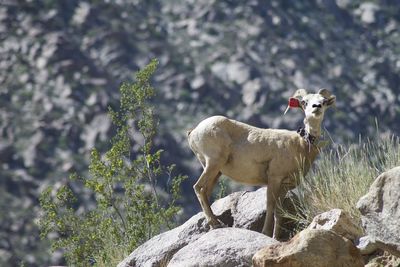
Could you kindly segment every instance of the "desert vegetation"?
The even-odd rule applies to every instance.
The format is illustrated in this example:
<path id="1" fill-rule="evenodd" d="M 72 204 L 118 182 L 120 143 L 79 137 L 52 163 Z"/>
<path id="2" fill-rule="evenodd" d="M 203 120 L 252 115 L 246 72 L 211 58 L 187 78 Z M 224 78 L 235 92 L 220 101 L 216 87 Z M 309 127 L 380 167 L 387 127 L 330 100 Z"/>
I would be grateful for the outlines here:
<path id="1" fill-rule="evenodd" d="M 161 150 L 154 150 L 153 141 L 158 123 L 153 113 L 153 109 L 149 102 L 154 93 L 154 89 L 150 84 L 149 80 L 156 69 L 158 61 L 154 60 L 137 73 L 135 83 L 123 83 L 120 88 L 120 104 L 117 109 L 109 108 L 109 114 L 116 129 L 115 135 L 111 142 L 111 147 L 102 155 L 95 147 L 91 153 L 91 158 L 88 177 L 83 177 L 72 174 L 68 183 L 58 188 L 49 187 L 41 194 L 40 201 L 43 212 L 39 222 L 42 238 L 51 240 L 53 250 L 62 249 L 69 266 L 114 266 L 139 245 L 160 232 L 173 226 L 175 222 L 175 217 L 180 210 L 176 203 L 180 196 L 180 185 L 185 177 L 180 175 L 174 176 L 174 165 L 166 166 L 160 162 Z M 78 209 L 77 200 L 83 196 L 74 193 L 75 186 L 83 186 L 85 189 L 83 193 L 92 197 L 94 201 L 93 205 Z M 162 181 L 171 193 L 163 197 L 159 185 Z M 135 144 L 139 146 L 139 154 L 132 154 L 132 148 Z M 136 143 L 132 140 L 135 134 L 139 136 Z"/>

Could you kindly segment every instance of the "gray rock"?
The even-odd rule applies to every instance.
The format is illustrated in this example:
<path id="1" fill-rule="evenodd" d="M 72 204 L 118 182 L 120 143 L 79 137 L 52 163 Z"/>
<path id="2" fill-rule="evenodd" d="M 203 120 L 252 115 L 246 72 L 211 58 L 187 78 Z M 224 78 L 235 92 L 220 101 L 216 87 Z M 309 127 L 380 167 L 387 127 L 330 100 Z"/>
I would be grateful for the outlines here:
<path id="1" fill-rule="evenodd" d="M 238 228 L 242 228 L 252 230 L 257 232 L 261 232 L 265 221 L 266 206 L 267 188 L 263 187 L 255 191 L 247 191 L 237 192 L 215 202 L 211 207 L 216 215 L 230 226 Z M 293 198 L 297 197 L 291 192 L 289 192 L 283 203 L 283 208 L 290 213 L 293 212 L 292 202 L 289 197 Z M 282 223 L 283 228 L 282 233 L 285 238 L 293 226 L 290 220 L 283 218 Z M 229 219 L 227 215 L 231 216 Z"/>
<path id="2" fill-rule="evenodd" d="M 232 215 L 235 209 L 235 207 L 237 203 L 240 196 L 243 192 L 235 192 L 223 198 L 219 199 L 212 204 L 211 207 L 214 213 L 221 222 L 226 226 L 233 226 L 233 219 Z"/>
<path id="3" fill-rule="evenodd" d="M 390 254 L 391 253 L 385 252 L 382 254 L 374 255 L 372 258 L 368 259 L 368 263 L 363 267 L 399 267 L 400 265 L 400 258 Z"/>
<path id="4" fill-rule="evenodd" d="M 171 258 L 178 250 L 187 245 L 187 244 L 196 240 L 203 234 L 209 230 L 209 227 L 206 222 L 203 213 L 198 213 L 182 225 L 176 228 L 156 236 L 144 243 L 135 250 L 126 258 L 118 264 L 118 267 L 135 267 L 158 266 L 166 266 Z"/>
<path id="5" fill-rule="evenodd" d="M 307 228 L 310 229 L 321 229 L 334 231 L 336 233 L 353 241 L 354 242 L 363 235 L 363 229 L 359 226 L 353 222 L 354 220 L 348 213 L 340 209 L 333 209 L 318 215 L 314 218 L 312 222 Z"/>
<path id="6" fill-rule="evenodd" d="M 280 267 L 307 267 L 311 266 L 316 267 L 328 267 L 332 266 L 351 267 L 360 267 L 364 266 L 364 262 L 360 253 L 350 240 L 340 236 L 332 231 L 318 229 L 305 229 L 294 237 L 288 242 L 269 245 L 258 251 L 253 258 L 253 265 L 256 267 L 265 267 L 269 266 Z"/>
<path id="7" fill-rule="evenodd" d="M 377 4 L 370 2 L 365 3 L 361 4 L 358 10 L 355 10 L 355 14 L 360 16 L 362 22 L 369 24 L 376 22 L 376 14 L 378 10 L 379 12 L 379 7 Z"/>
<path id="8" fill-rule="evenodd" d="M 242 99 L 243 103 L 247 106 L 251 106 L 255 104 L 257 99 L 257 95 L 258 95 L 261 89 L 261 83 L 260 79 L 255 79 L 253 80 L 247 81 L 243 86 L 243 94 Z"/>
<path id="9" fill-rule="evenodd" d="M 242 228 L 251 230 L 261 232 L 264 223 L 266 210 L 266 200 L 267 188 L 263 187 L 255 191 L 246 191 L 236 192 L 214 202 L 211 207 L 213 211 L 216 215 L 226 226 L 230 226 L 238 228 Z"/>
<path id="10" fill-rule="evenodd" d="M 389 252 L 398 257 L 400 257 L 400 179 L 400 167 L 397 167 L 383 173 L 377 177 L 371 186 L 369 192 L 358 201 L 357 206 L 363 216 L 362 217 L 362 223 L 367 234 L 377 243 L 380 248 Z"/>
<path id="11" fill-rule="evenodd" d="M 191 218 L 181 226 L 154 237 L 139 247 L 118 265 L 118 267 L 143 266 L 166 266 L 173 256 L 184 247 L 194 242 L 205 234 L 211 230 L 206 221 L 203 212 L 201 212 Z M 266 198 L 267 188 L 261 188 L 253 192 L 236 192 L 214 202 L 211 206 L 214 213 L 225 227 L 243 228 L 257 232 L 261 232 L 264 223 L 266 210 Z"/>
<path id="12" fill-rule="evenodd" d="M 247 266 L 251 266 L 252 257 L 256 251 L 268 244 L 277 244 L 279 242 L 262 234 L 249 230 L 234 228 L 224 228 L 220 229 L 216 229 L 204 235 L 196 241 L 188 245 L 176 253 L 168 265 L 170 267 L 211 266 L 228 267 Z"/>
<path id="13" fill-rule="evenodd" d="M 249 229 L 254 231 L 261 232 L 264 223 L 266 210 L 266 200 L 267 188 L 263 187 L 253 192 L 242 192 L 239 198 L 237 198 L 237 201 L 233 207 L 232 211 L 233 223 L 233 227 Z"/>
<path id="14" fill-rule="evenodd" d="M 371 239 L 371 237 L 369 236 L 363 236 L 365 237 L 361 237 L 358 241 L 357 247 L 360 251 L 362 255 L 368 255 L 374 253 L 379 247 L 376 241 L 376 240 Z"/>
<path id="15" fill-rule="evenodd" d="M 118 267 L 141 266 L 166 266 L 174 254 L 186 245 L 195 241 L 210 230 L 203 213 L 201 212 L 191 218 L 181 226 L 156 236 L 140 246 L 118 265 Z M 250 229 L 256 231 L 261 232 L 265 216 L 266 206 L 266 188 L 262 188 L 254 192 L 236 192 L 214 202 L 211 207 L 213 211 L 220 221 L 226 226 Z"/>
<path id="16" fill-rule="evenodd" d="M 227 75 L 229 80 L 233 81 L 239 84 L 242 84 L 247 81 L 250 75 L 250 71 L 249 67 L 242 63 L 238 61 L 236 61 L 229 64 L 228 64 L 226 69 Z"/>

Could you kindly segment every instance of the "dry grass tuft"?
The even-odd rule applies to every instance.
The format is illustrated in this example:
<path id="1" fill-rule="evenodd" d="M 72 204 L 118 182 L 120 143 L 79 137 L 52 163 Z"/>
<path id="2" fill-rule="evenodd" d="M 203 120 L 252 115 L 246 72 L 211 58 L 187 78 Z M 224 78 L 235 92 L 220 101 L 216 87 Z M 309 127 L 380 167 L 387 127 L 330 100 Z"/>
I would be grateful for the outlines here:
<path id="1" fill-rule="evenodd" d="M 297 188 L 297 198 L 292 200 L 296 210 L 296 214 L 289 214 L 283 210 L 284 216 L 293 219 L 298 223 L 299 229 L 302 229 L 308 225 L 316 215 L 334 208 L 339 208 L 345 210 L 356 220 L 360 220 L 361 215 L 357 209 L 356 204 L 360 197 L 367 193 L 372 182 L 379 174 L 392 168 L 400 165 L 400 138 L 393 136 L 389 138 L 379 138 L 375 140 L 360 141 L 357 145 L 339 146 L 331 150 L 327 149 L 320 156 L 318 161 L 314 163 L 313 169 L 306 177 L 299 175 L 300 182 Z"/>

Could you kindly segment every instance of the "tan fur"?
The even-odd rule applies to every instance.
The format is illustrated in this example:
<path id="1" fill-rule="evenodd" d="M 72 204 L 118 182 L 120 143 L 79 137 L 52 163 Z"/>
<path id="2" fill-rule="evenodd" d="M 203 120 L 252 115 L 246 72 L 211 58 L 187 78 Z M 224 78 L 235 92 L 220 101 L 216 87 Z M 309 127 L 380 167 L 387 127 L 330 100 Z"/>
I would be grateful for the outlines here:
<path id="1" fill-rule="evenodd" d="M 267 215 L 262 232 L 271 237 L 274 229 L 274 237 L 278 238 L 280 218 L 275 211 L 277 200 L 285 195 L 288 190 L 295 187 L 295 177 L 301 171 L 306 174 L 319 152 L 318 147 L 307 143 L 296 131 L 292 131 L 276 129 L 263 129 L 255 127 L 221 116 L 214 116 L 204 120 L 195 128 L 188 133 L 189 145 L 203 166 L 204 171 L 195 185 L 194 189 L 209 223 L 213 227 L 219 227 L 219 222 L 212 212 L 208 199 L 211 194 L 212 190 L 220 175 L 223 174 L 238 182 L 251 185 L 268 185 L 267 204 Z M 305 107 L 306 118 L 305 123 L 306 129 L 320 136 L 320 125 L 327 105 L 320 108 L 323 113 L 316 117 L 312 112 L 319 108 Z M 306 95 L 304 88 L 302 92 L 297 91 L 295 95 L 311 105 L 321 103 L 331 96 L 321 94 L 322 90 L 317 94 Z"/>

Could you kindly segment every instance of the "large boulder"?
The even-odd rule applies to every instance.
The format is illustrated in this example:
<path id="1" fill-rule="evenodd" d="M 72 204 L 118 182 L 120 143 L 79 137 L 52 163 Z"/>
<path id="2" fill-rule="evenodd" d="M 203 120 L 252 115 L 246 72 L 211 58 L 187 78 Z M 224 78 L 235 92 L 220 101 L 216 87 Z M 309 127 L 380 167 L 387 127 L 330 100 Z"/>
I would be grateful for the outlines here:
<path id="1" fill-rule="evenodd" d="M 252 192 L 246 191 L 233 193 L 213 203 L 211 207 L 213 211 L 221 221 L 222 220 L 226 225 L 233 227 L 247 229 L 255 231 L 261 232 L 263 227 L 266 211 L 266 200 L 267 188 L 264 187 Z"/>
<path id="2" fill-rule="evenodd" d="M 232 205 L 232 209 L 233 227 L 248 229 L 259 232 L 261 232 L 264 224 L 266 214 L 266 210 L 267 188 L 263 187 L 253 192 L 241 192 L 234 205 Z M 286 240 L 293 234 L 293 230 L 296 226 L 296 222 L 295 222 L 289 218 L 283 217 L 281 223 L 281 228 L 280 239 Z M 290 190 L 282 202 L 282 208 L 289 214 L 297 212 L 294 207 L 293 200 L 297 198 L 297 195 Z M 279 208 L 277 212 L 280 212 Z"/>
<path id="3" fill-rule="evenodd" d="M 251 266 L 252 258 L 255 252 L 268 244 L 278 244 L 279 242 L 260 233 L 244 229 L 234 228 L 223 228 L 219 229 L 216 229 L 205 234 L 194 242 L 184 247 L 175 254 L 168 265 L 170 267 L 182 267 L 201 266 L 205 267 L 210 266 L 228 267 Z"/>
<path id="4" fill-rule="evenodd" d="M 175 253 L 187 245 L 194 242 L 211 229 L 206 222 L 203 212 L 201 212 L 195 215 L 182 225 L 176 228 L 156 236 L 140 246 L 119 264 L 118 267 L 166 266 Z M 211 206 L 213 211 L 218 218 L 225 226 L 230 227 L 243 228 L 261 232 L 265 217 L 266 207 L 266 187 L 253 192 L 238 192 L 231 194 L 224 198 L 218 200 Z"/>
<path id="5" fill-rule="evenodd" d="M 174 254 L 180 249 L 189 243 L 198 239 L 201 235 L 209 230 L 209 227 L 205 220 L 203 213 L 198 213 L 182 225 L 171 230 L 158 235 L 152 238 L 140 246 L 135 250 L 126 258 L 118 264 L 118 267 L 131 267 L 154 266 L 166 266 Z"/>
<path id="6" fill-rule="evenodd" d="M 389 252 L 398 257 L 400 257 L 400 167 L 397 167 L 383 173 L 377 177 L 371 186 L 369 192 L 358 201 L 357 206 L 363 216 L 362 217 L 362 224 L 373 243 L 380 248 Z"/>
<path id="7" fill-rule="evenodd" d="M 232 208 L 233 227 L 248 229 L 256 231 L 261 233 L 264 224 L 266 211 L 266 198 L 267 190 L 265 187 L 253 192 L 246 191 L 241 193 L 235 204 Z"/>
<path id="8" fill-rule="evenodd" d="M 362 256 L 352 242 L 346 238 L 340 236 L 332 231 L 318 229 L 305 229 L 294 237 L 289 242 L 269 245 L 257 252 L 253 258 L 253 263 L 254 267 L 307 267 L 311 266 L 316 267 L 329 267 L 333 266 L 350 267 L 360 267 L 364 266 L 364 262 Z"/>
<path id="9" fill-rule="evenodd" d="M 358 240 L 363 234 L 363 230 L 358 224 L 354 223 L 354 219 L 350 217 L 348 213 L 340 209 L 333 209 L 318 215 L 314 218 L 312 222 L 307 228 L 310 229 L 318 229 L 329 230 L 333 231 L 339 235 L 348 238 L 354 242 Z"/>

